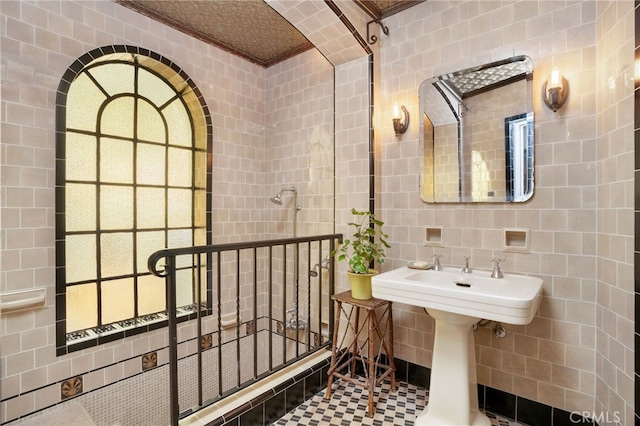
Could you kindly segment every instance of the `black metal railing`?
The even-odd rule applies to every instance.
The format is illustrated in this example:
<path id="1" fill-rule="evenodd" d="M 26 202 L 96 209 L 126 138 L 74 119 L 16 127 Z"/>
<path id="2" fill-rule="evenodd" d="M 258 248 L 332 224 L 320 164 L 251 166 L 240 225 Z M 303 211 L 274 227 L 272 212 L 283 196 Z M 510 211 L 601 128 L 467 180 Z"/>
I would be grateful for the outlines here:
<path id="1" fill-rule="evenodd" d="M 166 280 L 166 299 L 168 315 L 169 353 L 169 392 L 171 425 L 178 425 L 179 419 L 229 395 L 330 344 L 333 330 L 333 306 L 330 299 L 334 292 L 334 259 L 329 255 L 342 238 L 341 233 L 315 236 L 158 250 L 148 258 L 148 267 L 152 273 Z M 182 322 L 180 332 L 186 336 L 179 342 L 177 306 L 186 301 L 196 306 L 196 320 Z M 194 376 L 197 384 L 189 387 Z M 195 321 L 195 333 L 191 332 Z M 185 411 L 180 406 L 189 406 Z"/>

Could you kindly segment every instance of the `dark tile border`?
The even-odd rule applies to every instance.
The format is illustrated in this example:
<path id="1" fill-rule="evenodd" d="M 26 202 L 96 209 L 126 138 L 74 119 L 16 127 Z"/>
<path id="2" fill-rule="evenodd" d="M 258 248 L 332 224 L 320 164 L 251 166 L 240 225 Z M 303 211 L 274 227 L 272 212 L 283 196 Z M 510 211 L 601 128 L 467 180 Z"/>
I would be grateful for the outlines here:
<path id="1" fill-rule="evenodd" d="M 478 389 L 479 408 L 530 426 L 552 426 L 598 425 L 590 420 L 575 412 L 570 412 L 506 392 L 479 384 Z M 411 384 L 428 388 L 430 381 L 430 369 L 408 362 L 395 358 L 396 370 L 396 379 L 404 380 Z"/>
<path id="2" fill-rule="evenodd" d="M 517 421 L 517 410 L 516 412 L 517 398 L 515 395 L 489 387 L 482 385 L 478 387 L 482 390 L 478 393 L 484 393 L 484 405 L 480 407 L 487 411 L 489 411 Z M 549 415 L 551 410 L 540 410 L 543 411 L 549 411 Z"/>
<path id="3" fill-rule="evenodd" d="M 598 424 L 575 412 L 570 412 L 531 400 L 503 391 L 479 384 L 478 391 L 479 408 L 530 426 L 551 426 L 597 425 Z M 399 359 L 395 359 L 396 371 L 396 379 L 404 381 L 414 385 L 429 388 L 430 382 L 430 368 L 421 366 Z"/>
<path id="4" fill-rule="evenodd" d="M 330 362 L 330 357 L 313 366 L 258 396 L 251 401 L 227 413 L 220 418 L 210 421 L 207 426 L 249 424 L 254 425 L 267 425 L 272 423 L 311 398 L 325 387 L 327 383 L 327 374 Z"/>
<path id="5" fill-rule="evenodd" d="M 226 414 L 221 418 L 211 421 L 207 426 L 246 424 L 259 425 L 269 425 L 300 405 L 326 387 L 330 357 L 281 384 L 266 392 L 252 401 Z M 597 423 L 575 412 L 569 412 L 506 392 L 483 385 L 478 385 L 478 395 L 480 408 L 530 426 L 554 426 L 597 425 Z M 395 359 L 396 371 L 396 380 L 403 381 L 414 385 L 428 388 L 430 380 L 430 369 L 399 359 Z"/>

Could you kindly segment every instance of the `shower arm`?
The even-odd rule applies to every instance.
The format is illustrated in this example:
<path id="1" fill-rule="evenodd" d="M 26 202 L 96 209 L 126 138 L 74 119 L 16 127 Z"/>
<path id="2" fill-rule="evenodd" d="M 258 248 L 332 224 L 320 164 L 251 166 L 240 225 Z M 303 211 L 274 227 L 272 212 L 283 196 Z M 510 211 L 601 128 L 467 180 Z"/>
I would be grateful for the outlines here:
<path id="1" fill-rule="evenodd" d="M 272 202 L 278 205 L 282 205 L 281 195 L 285 192 L 292 192 L 293 194 L 294 207 L 293 230 L 293 237 L 297 237 L 296 221 L 297 223 L 296 216 L 298 211 L 302 210 L 301 206 L 297 204 L 297 190 L 295 186 L 291 186 L 293 187 L 285 188 L 281 189 L 276 195 L 270 198 L 271 202 Z"/>
<path id="2" fill-rule="evenodd" d="M 297 188 L 295 187 L 291 187 L 289 188 L 285 188 L 281 189 L 281 191 L 276 195 L 280 196 L 285 192 L 293 192 L 295 196 L 296 194 L 297 196 Z"/>
<path id="3" fill-rule="evenodd" d="M 279 191 L 276 195 L 270 198 L 271 201 L 276 204 L 281 205 L 282 203 L 281 197 L 284 192 L 292 192 L 294 193 L 294 197 L 297 197 L 297 191 L 296 187 L 291 187 L 289 188 L 284 188 Z"/>

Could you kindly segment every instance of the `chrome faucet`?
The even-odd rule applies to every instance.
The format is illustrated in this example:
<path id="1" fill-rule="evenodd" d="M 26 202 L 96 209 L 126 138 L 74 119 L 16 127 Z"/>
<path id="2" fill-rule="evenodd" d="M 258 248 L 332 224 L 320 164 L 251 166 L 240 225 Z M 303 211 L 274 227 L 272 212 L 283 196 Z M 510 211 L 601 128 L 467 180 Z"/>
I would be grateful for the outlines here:
<path id="1" fill-rule="evenodd" d="M 504 261 L 506 259 L 494 258 L 491 261 L 493 266 L 493 270 L 491 274 L 491 278 L 499 278 L 497 279 L 503 278 L 503 275 L 500 269 L 500 263 Z"/>
<path id="2" fill-rule="evenodd" d="M 294 302 L 292 306 L 290 308 L 286 309 L 286 313 L 291 314 L 297 315 L 297 304 Z"/>
<path id="3" fill-rule="evenodd" d="M 472 271 L 472 270 L 469 265 L 470 256 L 464 256 L 465 260 L 465 266 L 462 268 L 462 272 L 465 273 L 471 273 Z"/>
<path id="4" fill-rule="evenodd" d="M 442 271 L 442 267 L 440 263 L 440 258 L 441 260 L 442 256 L 443 255 L 435 254 L 433 256 L 433 268 L 431 268 L 435 271 Z"/>
<path id="5" fill-rule="evenodd" d="M 298 319 L 298 311 L 297 304 L 294 302 L 291 308 L 288 308 L 285 313 L 292 314 L 292 317 L 286 322 L 285 327 L 286 330 L 297 330 L 306 329 L 307 321 L 303 319 Z"/>

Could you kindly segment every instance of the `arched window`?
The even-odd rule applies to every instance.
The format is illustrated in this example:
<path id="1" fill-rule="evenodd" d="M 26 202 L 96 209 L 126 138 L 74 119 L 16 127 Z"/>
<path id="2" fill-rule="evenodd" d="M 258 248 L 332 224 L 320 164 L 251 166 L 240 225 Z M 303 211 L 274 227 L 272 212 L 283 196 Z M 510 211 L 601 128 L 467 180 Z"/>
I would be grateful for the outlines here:
<path id="1" fill-rule="evenodd" d="M 58 355 L 142 332 L 165 325 L 166 309 L 164 280 L 149 274 L 146 262 L 150 254 L 163 248 L 210 244 L 210 187 L 211 123 L 207 108 L 193 82 L 172 62 L 154 53 L 131 46 L 108 46 L 89 52 L 71 66 L 60 83 L 57 99 L 56 172 L 56 331 Z M 177 289 L 179 312 L 185 317 L 196 311 L 193 300 L 196 266 L 187 263 L 179 265 Z"/>

